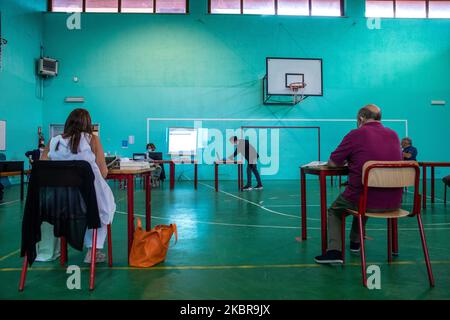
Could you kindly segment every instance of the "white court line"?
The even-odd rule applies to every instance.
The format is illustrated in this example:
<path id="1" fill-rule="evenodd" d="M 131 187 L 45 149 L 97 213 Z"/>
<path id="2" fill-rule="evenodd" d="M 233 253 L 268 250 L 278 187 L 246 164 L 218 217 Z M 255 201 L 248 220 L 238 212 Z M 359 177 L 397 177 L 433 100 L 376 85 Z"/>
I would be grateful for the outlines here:
<path id="1" fill-rule="evenodd" d="M 15 201 L 4 202 L 0 203 L 0 206 L 14 203 L 21 201 L 19 200 L 13 200 Z"/>
<path id="2" fill-rule="evenodd" d="M 176 223 L 182 222 L 203 224 L 227 226 L 240 227 L 266 228 L 279 229 L 301 229 L 300 227 L 288 226 L 264 225 L 239 224 L 215 222 L 200 221 L 183 219 L 179 220 L 175 218 L 167 218 L 155 216 L 152 216 L 152 219 L 167 220 L 176 220 Z M 419 231 L 418 228 L 398 228 L 399 231 Z M 386 228 L 366 228 L 367 231 L 386 231 Z M 450 230 L 450 228 L 423 228 L 426 230 Z M 321 230 L 321 227 L 309 227 L 308 225 L 307 230 Z M 117 211 L 115 212 L 124 215 L 128 215 L 128 213 L 121 211 Z M 133 214 L 137 216 L 145 218 L 145 215 L 141 214 Z M 346 230 L 350 230 L 352 228 L 346 228 Z"/>
<path id="3" fill-rule="evenodd" d="M 446 202 L 442 199 L 435 197 L 435 200 L 443 201 L 442 202 L 441 204 L 445 204 Z M 414 194 L 414 192 L 408 191 L 406 191 L 407 193 Z M 431 199 L 433 198 L 430 196 L 426 196 L 426 198 Z M 435 202 L 434 204 L 436 204 Z M 422 198 L 422 195 L 421 196 Z"/>
<path id="4" fill-rule="evenodd" d="M 223 191 L 219 189 L 219 193 L 220 192 L 229 196 L 237 199 L 251 204 L 260 208 L 261 209 L 266 211 L 277 215 L 289 217 L 293 218 L 300 219 L 300 216 L 296 216 L 279 212 L 266 208 L 266 207 L 251 201 L 237 196 L 227 192 Z M 198 183 L 201 184 L 209 188 L 214 190 L 215 188 L 207 184 L 200 182 Z M 307 218 L 309 220 L 319 220 L 321 219 Z"/>
<path id="5" fill-rule="evenodd" d="M 290 122 L 356 122 L 356 119 L 328 119 L 326 118 L 322 119 L 312 118 L 314 119 L 300 118 L 278 119 L 272 119 L 264 118 L 260 119 L 256 118 L 255 119 L 247 118 L 146 118 L 147 132 L 147 144 L 150 140 L 149 138 L 150 130 L 150 121 L 213 121 L 221 121 L 219 122 L 228 121 L 242 121 L 249 122 L 247 121 L 260 122 L 275 122 L 279 123 Z M 381 122 L 399 122 L 405 124 L 405 137 L 409 136 L 408 131 L 408 119 L 386 119 Z"/>

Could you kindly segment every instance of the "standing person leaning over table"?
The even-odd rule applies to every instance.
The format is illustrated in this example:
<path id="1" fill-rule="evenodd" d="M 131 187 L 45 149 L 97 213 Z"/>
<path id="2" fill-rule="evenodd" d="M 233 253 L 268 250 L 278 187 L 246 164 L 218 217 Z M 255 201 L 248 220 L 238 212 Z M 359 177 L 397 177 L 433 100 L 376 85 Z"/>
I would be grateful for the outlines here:
<path id="1" fill-rule="evenodd" d="M 336 150 L 332 153 L 328 162 L 328 166 L 342 166 L 347 162 L 349 170 L 348 185 L 345 190 L 335 201 L 328 210 L 328 246 L 326 254 L 315 258 L 316 263 L 322 264 L 343 263 L 341 248 L 341 227 L 342 217 L 349 214 L 346 209 L 357 210 L 360 196 L 363 189 L 362 180 L 362 167 L 368 161 L 402 161 L 402 151 L 397 133 L 381 124 L 381 110 L 377 106 L 369 104 L 359 110 L 357 117 L 357 129 L 353 130 L 346 135 Z M 368 193 L 367 212 L 381 212 L 390 211 L 400 208 L 402 197 L 402 188 L 371 188 Z M 360 244 L 358 220 L 354 217 L 350 235 L 350 251 L 357 254 L 360 250 Z M 363 222 L 365 226 L 367 218 Z"/>

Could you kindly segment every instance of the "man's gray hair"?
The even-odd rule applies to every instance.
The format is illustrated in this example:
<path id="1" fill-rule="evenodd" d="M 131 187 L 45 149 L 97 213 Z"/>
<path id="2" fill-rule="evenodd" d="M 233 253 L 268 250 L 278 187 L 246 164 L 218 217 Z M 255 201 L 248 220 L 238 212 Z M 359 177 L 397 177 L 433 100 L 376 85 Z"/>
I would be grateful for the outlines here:
<path id="1" fill-rule="evenodd" d="M 406 137 L 401 140 L 403 141 L 407 141 L 411 146 L 412 144 L 412 139 L 408 137 Z"/>
<path id="2" fill-rule="evenodd" d="M 371 104 L 369 104 L 360 109 L 358 113 L 358 118 L 362 117 L 362 118 L 366 120 L 370 119 L 380 121 L 381 119 L 381 112 L 380 108 L 375 105 Z"/>

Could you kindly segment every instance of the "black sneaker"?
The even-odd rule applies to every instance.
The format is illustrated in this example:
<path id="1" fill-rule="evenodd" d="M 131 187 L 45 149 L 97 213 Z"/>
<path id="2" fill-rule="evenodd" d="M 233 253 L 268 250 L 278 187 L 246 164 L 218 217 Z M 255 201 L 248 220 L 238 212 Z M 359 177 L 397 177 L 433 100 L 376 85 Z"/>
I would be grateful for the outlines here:
<path id="1" fill-rule="evenodd" d="M 244 186 L 242 190 L 245 191 L 251 191 L 253 188 L 250 186 L 245 186 L 245 188 Z"/>
<path id="2" fill-rule="evenodd" d="M 259 185 L 257 186 L 252 189 L 258 190 L 262 190 L 263 188 L 263 186 L 261 185 Z"/>
<path id="3" fill-rule="evenodd" d="M 360 247 L 361 249 L 360 243 L 357 243 L 350 241 L 350 252 L 355 254 L 360 252 Z"/>
<path id="4" fill-rule="evenodd" d="M 315 257 L 315 262 L 319 264 L 343 264 L 342 254 L 341 251 L 335 250 L 330 250 L 324 255 L 323 255 Z"/>

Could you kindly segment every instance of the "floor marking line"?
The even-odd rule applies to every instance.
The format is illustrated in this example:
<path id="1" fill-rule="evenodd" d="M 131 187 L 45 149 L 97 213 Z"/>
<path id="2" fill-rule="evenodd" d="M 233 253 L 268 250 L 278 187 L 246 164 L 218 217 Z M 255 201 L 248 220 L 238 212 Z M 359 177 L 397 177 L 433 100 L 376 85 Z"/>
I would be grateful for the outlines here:
<path id="1" fill-rule="evenodd" d="M 0 203 L 0 206 L 10 204 L 19 202 L 21 200 L 13 200 L 15 201 L 4 202 Z"/>
<path id="2" fill-rule="evenodd" d="M 184 222 L 205 224 L 216 225 L 243 227 L 267 228 L 280 229 L 300 229 L 300 227 L 290 226 L 263 225 L 234 224 L 230 223 L 215 222 L 199 221 L 193 220 L 181 219 L 176 222 Z M 386 231 L 386 228 L 366 228 L 367 231 Z M 398 231 L 418 231 L 418 228 L 399 228 Z M 169 220 L 174 220 L 174 218 L 170 218 L 154 216 L 152 214 L 152 219 Z M 450 228 L 423 228 L 426 230 L 450 230 Z M 307 227 L 308 230 L 321 230 L 321 227 Z M 115 212 L 124 215 L 128 215 L 128 212 L 119 211 Z M 145 214 L 134 214 L 134 216 L 145 217 Z M 346 228 L 347 231 L 351 230 L 351 228 Z"/>
<path id="3" fill-rule="evenodd" d="M 222 270 L 245 269 L 285 269 L 290 268 L 294 269 L 309 268 L 319 268 L 324 266 L 314 263 L 308 264 L 278 264 L 256 265 L 229 265 L 183 266 L 159 266 L 147 268 L 137 268 L 128 266 L 116 267 L 103 267 L 97 266 L 95 270 L 129 270 L 146 271 L 169 270 Z M 404 261 L 393 261 L 390 265 L 397 265 L 401 266 L 406 265 L 424 265 L 426 262 L 410 261 L 406 260 Z M 64 271 L 64 268 L 44 267 L 33 267 L 28 269 L 28 271 Z M 22 268 L 0 268 L 0 272 L 22 271 Z M 446 265 L 450 264 L 450 261 L 442 260 L 438 261 L 431 261 L 431 264 L 438 265 L 436 264 Z M 347 263 L 341 266 L 359 267 L 362 264 L 354 262 L 355 263 Z M 370 264 L 383 265 L 389 265 L 387 262 L 370 262 Z M 81 267 L 80 270 L 87 271 L 91 269 L 88 267 Z"/>
<path id="4" fill-rule="evenodd" d="M 10 257 L 15 255 L 16 254 L 20 252 L 20 249 L 17 250 L 6 255 L 2 257 L 0 257 L 0 261 L 3 261 Z"/>
<path id="5" fill-rule="evenodd" d="M 264 206 L 261 206 L 261 205 L 251 201 L 232 194 L 221 190 L 218 191 L 229 196 L 240 200 L 251 204 L 260 208 L 261 209 L 277 215 L 289 217 L 299 219 L 301 217 L 288 214 L 286 214 L 269 209 Z M 207 184 L 200 182 L 198 183 L 211 189 L 215 189 L 215 188 Z M 319 219 L 307 218 L 309 220 L 317 220 Z"/>

